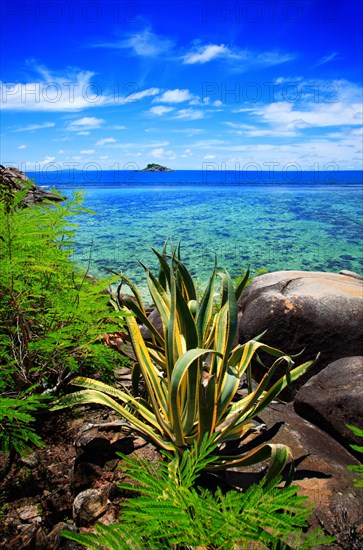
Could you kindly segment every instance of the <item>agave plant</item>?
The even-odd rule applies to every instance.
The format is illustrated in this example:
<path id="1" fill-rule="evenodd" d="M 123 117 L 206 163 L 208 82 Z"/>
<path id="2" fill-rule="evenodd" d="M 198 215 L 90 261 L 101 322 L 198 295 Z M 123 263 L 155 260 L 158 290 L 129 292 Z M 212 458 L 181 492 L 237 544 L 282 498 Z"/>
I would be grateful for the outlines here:
<path id="1" fill-rule="evenodd" d="M 110 407 L 120 414 L 130 427 L 139 432 L 166 451 L 176 451 L 181 454 L 195 443 L 199 446 L 204 438 L 214 435 L 219 451 L 218 459 L 208 466 L 210 470 L 223 469 L 237 465 L 247 466 L 270 459 L 270 467 L 266 482 L 281 472 L 291 456 L 289 447 L 278 444 L 264 444 L 244 452 L 243 444 L 254 438 L 256 423 L 252 420 L 279 395 L 283 389 L 307 370 L 313 361 L 294 367 L 292 358 L 277 349 L 264 344 L 257 338 L 241 345 L 235 345 L 237 329 L 237 302 L 248 279 L 248 271 L 236 290 L 228 273 L 218 273 L 215 265 L 208 284 L 200 300 L 191 273 L 180 260 L 180 248 L 167 255 L 165 247 L 162 254 L 154 250 L 160 265 L 158 278 L 144 265 L 150 295 L 160 315 L 163 329 L 160 333 L 149 319 L 137 287 L 122 274 L 115 304 L 126 317 L 129 339 L 138 362 L 133 371 L 134 389 L 133 394 L 126 390 L 117 389 L 95 380 L 79 377 L 71 383 L 87 389 L 62 397 L 52 409 L 87 403 L 100 403 Z M 262 351 L 273 358 L 274 362 L 258 385 L 253 390 L 251 361 Z M 233 440 L 241 440 L 241 453 L 237 456 L 227 456 L 220 451 L 224 443 Z M 244 375 L 248 383 L 248 394 L 238 400 L 236 394 Z M 282 364 L 286 364 L 286 374 L 272 385 L 273 375 Z M 145 396 L 137 395 L 137 380 L 141 375 L 146 388 Z M 137 319 L 150 330 L 150 340 L 143 339 Z M 125 298 L 121 293 L 123 283 L 127 284 L 134 296 Z M 219 277 L 220 302 L 214 301 Z"/>

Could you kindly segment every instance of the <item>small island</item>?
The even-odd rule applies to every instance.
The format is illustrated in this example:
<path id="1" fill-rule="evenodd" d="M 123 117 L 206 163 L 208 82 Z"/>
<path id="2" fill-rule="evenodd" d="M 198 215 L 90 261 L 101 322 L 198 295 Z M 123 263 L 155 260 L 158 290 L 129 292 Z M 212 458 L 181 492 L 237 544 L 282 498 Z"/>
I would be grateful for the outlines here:
<path id="1" fill-rule="evenodd" d="M 173 171 L 173 170 L 167 167 L 160 165 L 156 163 L 151 163 L 146 166 L 146 168 L 142 169 L 141 172 L 169 172 Z"/>

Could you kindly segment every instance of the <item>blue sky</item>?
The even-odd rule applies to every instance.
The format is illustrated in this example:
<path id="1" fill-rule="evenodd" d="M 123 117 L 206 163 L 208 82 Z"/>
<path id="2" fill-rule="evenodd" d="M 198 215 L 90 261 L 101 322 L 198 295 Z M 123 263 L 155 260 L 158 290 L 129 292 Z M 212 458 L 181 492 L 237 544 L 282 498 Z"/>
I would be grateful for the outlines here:
<path id="1" fill-rule="evenodd" d="M 26 0 L 4 0 L 1 8 L 2 22 L 1 95 L 2 107 L 1 130 L 1 163 L 17 165 L 25 170 L 66 168 L 103 169 L 143 168 L 149 162 L 161 163 L 176 169 L 198 169 L 209 168 L 281 170 L 286 169 L 362 169 L 362 45 L 363 3 L 359 0 L 134 0 L 76 0 Z"/>

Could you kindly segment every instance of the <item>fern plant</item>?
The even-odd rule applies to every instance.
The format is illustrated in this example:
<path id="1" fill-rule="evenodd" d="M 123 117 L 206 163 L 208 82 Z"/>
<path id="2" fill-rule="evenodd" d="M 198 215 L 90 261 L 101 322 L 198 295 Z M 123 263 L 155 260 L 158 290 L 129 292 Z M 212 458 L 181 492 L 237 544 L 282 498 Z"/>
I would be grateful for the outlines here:
<path id="1" fill-rule="evenodd" d="M 225 494 L 218 488 L 213 492 L 197 486 L 200 473 L 217 458 L 213 453 L 215 446 L 205 438 L 199 446 L 195 443 L 181 456 L 177 453 L 164 453 L 169 461 L 156 464 L 141 459 L 137 460 L 121 455 L 127 470 L 127 475 L 137 484 L 125 483 L 120 486 L 126 490 L 136 492 L 138 496 L 130 499 L 123 505 L 121 521 L 111 525 L 96 524 L 96 534 L 62 532 L 63 536 L 79 543 L 92 550 L 125 550 L 131 548 L 135 550 L 157 550 L 185 548 L 196 548 L 226 550 L 251 548 L 252 543 L 259 544 L 258 548 L 308 548 L 335 540 L 324 536 L 320 530 L 304 533 L 313 506 L 306 504 L 306 497 L 298 496 L 296 487 L 278 488 L 279 478 L 274 478 L 268 486 L 252 485 L 245 493 L 233 490 Z"/>
<path id="2" fill-rule="evenodd" d="M 352 465 L 348 466 L 349 470 L 358 472 L 358 477 L 355 481 L 354 483 L 356 487 L 363 487 L 363 464 L 358 464 L 360 465 Z M 359 437 L 363 438 L 363 430 L 355 426 L 351 425 L 347 425 L 347 426 L 353 433 Z M 363 445 L 350 445 L 353 449 L 363 454 Z"/>
<path id="3" fill-rule="evenodd" d="M 35 419 L 33 415 L 46 405 L 45 400 L 45 396 L 30 395 L 21 399 L 9 398 L 0 396 L 0 452 L 7 456 L 4 467 L 0 472 L 0 480 L 6 476 L 9 471 L 16 455 L 24 456 L 33 446 L 42 447 L 43 443 L 40 437 L 31 425 Z"/>
<path id="4" fill-rule="evenodd" d="M 118 352 L 101 344 L 102 334 L 119 330 L 123 320 L 108 306 L 109 297 L 103 293 L 108 282 L 87 279 L 87 272 L 80 270 L 71 260 L 75 227 L 70 218 L 83 212 L 82 197 L 79 193 L 71 200 L 63 204 L 46 204 L 23 209 L 23 202 L 31 183 L 19 191 L 12 189 L 5 179 L 0 178 L 0 261 L 1 265 L 0 294 L 0 450 L 5 456 L 5 464 L 0 474 L 4 477 L 9 471 L 16 455 L 25 453 L 34 445 L 39 446 L 41 441 L 33 426 L 34 415 L 43 405 L 44 399 L 35 393 L 53 393 L 74 373 L 96 372 L 99 376 L 110 379 L 115 366 L 120 364 L 120 356 Z"/>
<path id="5" fill-rule="evenodd" d="M 122 282 L 126 282 L 133 292 L 134 300 L 122 297 L 120 284 L 117 304 L 126 317 L 129 338 L 137 359 L 137 364 L 134 369 L 134 394 L 88 378 L 78 377 L 71 382 L 86 389 L 63 397 L 52 409 L 56 409 L 86 403 L 99 403 L 111 407 L 125 419 L 133 429 L 142 433 L 159 447 L 168 451 L 176 450 L 181 455 L 196 442 L 200 445 L 205 436 L 209 437 L 215 434 L 218 445 L 218 459 L 208 466 L 209 469 L 224 469 L 238 464 L 246 466 L 270 459 L 270 469 L 266 480 L 282 471 L 291 456 L 289 448 L 278 444 L 264 444 L 245 452 L 243 445 L 255 436 L 255 418 L 289 383 L 305 372 L 311 361 L 294 368 L 292 359 L 281 351 L 266 345 L 257 339 L 235 346 L 237 327 L 237 301 L 248 278 L 248 272 L 236 291 L 229 275 L 225 273 L 219 274 L 221 281 L 221 295 L 219 304 L 213 303 L 218 273 L 215 267 L 203 296 L 198 300 L 195 283 L 186 267 L 181 261 L 179 252 L 173 250 L 170 257 L 164 249 L 162 255 L 155 250 L 160 266 L 158 278 L 145 268 L 150 293 L 161 318 L 163 329 L 161 334 L 147 317 L 146 311 L 137 289 L 126 277 L 122 276 Z M 252 359 L 261 351 L 276 360 L 256 388 L 252 389 Z M 222 447 L 230 440 L 238 440 L 241 444 L 240 455 L 230 456 L 223 454 Z M 244 374 L 247 378 L 249 390 L 245 397 L 236 400 L 236 393 Z M 135 315 L 149 328 L 151 335 L 150 342 L 142 337 Z M 282 364 L 286 364 L 286 374 L 269 388 L 273 375 Z M 137 395 L 137 380 L 141 374 L 146 387 L 146 396 Z"/>
<path id="6" fill-rule="evenodd" d="M 0 360 L 4 367 L 0 379 L 0 392 L 26 389 L 37 383 L 43 391 L 58 387 L 74 372 L 111 371 L 120 361 L 120 357 L 114 350 L 99 345 L 101 334 L 119 330 L 121 321 L 108 306 L 109 297 L 103 294 L 108 282 L 87 279 L 87 272 L 77 267 L 71 260 L 76 226 L 70 220 L 85 211 L 82 206 L 82 194 L 76 194 L 73 199 L 64 203 L 40 205 L 25 209 L 20 206 L 28 190 L 16 191 L 8 189 L 5 182 L 0 181 L 0 255 L 1 269 L 0 292 Z"/>

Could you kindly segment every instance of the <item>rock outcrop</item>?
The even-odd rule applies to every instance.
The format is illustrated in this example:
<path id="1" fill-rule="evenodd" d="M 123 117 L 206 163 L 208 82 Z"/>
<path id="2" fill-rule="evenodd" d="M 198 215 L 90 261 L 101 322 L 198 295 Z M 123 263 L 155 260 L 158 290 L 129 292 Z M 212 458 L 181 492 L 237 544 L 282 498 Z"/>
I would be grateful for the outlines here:
<path id="1" fill-rule="evenodd" d="M 73 518 L 76 522 L 78 524 L 82 526 L 87 525 L 95 521 L 95 520 L 106 512 L 108 505 L 108 501 L 106 493 L 99 489 L 88 489 L 80 493 L 79 493 L 73 503 Z"/>
<path id="2" fill-rule="evenodd" d="M 315 505 L 314 513 L 309 522 L 312 527 L 321 525 L 327 533 L 335 535 L 338 541 L 322 548 L 337 549 L 344 549 L 361 548 L 363 541 L 363 498 L 362 491 L 354 487 L 353 481 L 357 478 L 357 473 L 347 470 L 347 466 L 353 464 L 357 465 L 358 461 L 336 441 L 317 427 L 299 416 L 294 412 L 292 403 L 271 405 L 261 413 L 261 420 L 267 424 L 268 431 L 261 434 L 261 444 L 264 437 L 271 443 L 281 443 L 289 446 L 296 463 L 296 472 L 293 484 L 300 486 L 299 493 L 308 497 Z M 237 467 L 235 474 L 228 474 L 228 479 L 233 483 L 239 484 L 241 480 L 248 475 L 243 468 L 240 472 Z M 261 469 L 261 465 L 256 465 L 253 470 Z"/>
<path id="3" fill-rule="evenodd" d="M 27 207 L 41 203 L 46 200 L 57 202 L 64 200 L 64 197 L 42 189 L 29 180 L 28 176 L 25 173 L 14 167 L 8 167 L 6 168 L 0 164 L 0 186 L 5 186 L 10 192 L 14 192 L 24 190 L 29 184 L 30 186 L 26 195 L 22 203 L 22 207 Z"/>
<path id="4" fill-rule="evenodd" d="M 291 399 L 299 388 L 312 376 L 318 373 L 330 363 L 342 357 L 363 355 L 363 280 L 347 275 L 318 272 L 290 271 L 280 271 L 256 277 L 244 293 L 239 303 L 239 342 L 242 343 L 255 337 L 265 331 L 264 342 L 280 349 L 291 355 L 303 352 L 296 360 L 298 364 L 314 358 L 320 353 L 320 357 L 304 376 L 297 380 L 283 396 Z M 256 373 L 258 378 L 262 377 L 266 370 L 257 367 Z M 283 373 L 278 371 L 277 377 Z"/>
<path id="5" fill-rule="evenodd" d="M 363 445 L 362 439 L 355 435 L 346 425 L 351 424 L 363 430 L 363 357 L 348 357 L 336 361 L 327 366 L 324 370 L 311 378 L 298 392 L 294 401 L 295 411 L 301 416 L 318 426 L 337 440 L 354 455 L 354 451 L 350 448 L 351 444 Z M 358 459 L 363 455 L 356 454 Z"/>
<path id="6" fill-rule="evenodd" d="M 156 163 L 151 163 L 147 165 L 146 168 L 142 169 L 141 172 L 169 172 L 173 171 L 173 170 L 167 167 L 160 165 Z"/>

